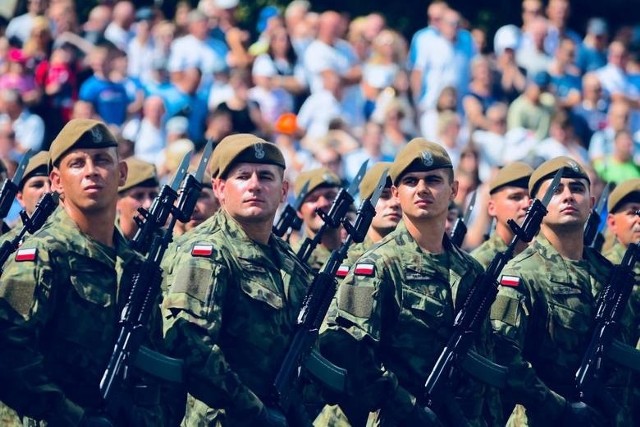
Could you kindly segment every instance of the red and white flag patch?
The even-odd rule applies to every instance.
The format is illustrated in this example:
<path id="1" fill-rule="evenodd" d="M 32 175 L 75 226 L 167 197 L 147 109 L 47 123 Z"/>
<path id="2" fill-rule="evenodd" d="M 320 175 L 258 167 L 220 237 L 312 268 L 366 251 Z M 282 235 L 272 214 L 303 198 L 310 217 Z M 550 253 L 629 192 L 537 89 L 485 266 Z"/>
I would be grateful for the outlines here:
<path id="1" fill-rule="evenodd" d="M 516 276 L 513 276 L 503 275 L 500 281 L 500 285 L 505 286 L 514 287 L 518 287 L 520 283 L 520 278 Z"/>
<path id="2" fill-rule="evenodd" d="M 346 277 L 349 271 L 349 266 L 344 264 L 342 264 L 338 269 L 336 273 L 336 277 L 342 278 Z"/>
<path id="3" fill-rule="evenodd" d="M 192 247 L 191 255 L 195 257 L 210 257 L 213 252 L 213 246 L 211 245 L 207 245 L 197 244 Z"/>
<path id="4" fill-rule="evenodd" d="M 37 254 L 37 249 L 35 248 L 30 248 L 26 249 L 19 249 L 16 253 L 15 261 L 17 262 L 34 261 L 36 260 Z"/>
<path id="5" fill-rule="evenodd" d="M 369 276 L 367 277 L 373 276 L 375 272 L 375 268 L 374 264 L 368 263 L 359 263 L 355 265 L 354 273 L 355 275 L 364 276 Z"/>

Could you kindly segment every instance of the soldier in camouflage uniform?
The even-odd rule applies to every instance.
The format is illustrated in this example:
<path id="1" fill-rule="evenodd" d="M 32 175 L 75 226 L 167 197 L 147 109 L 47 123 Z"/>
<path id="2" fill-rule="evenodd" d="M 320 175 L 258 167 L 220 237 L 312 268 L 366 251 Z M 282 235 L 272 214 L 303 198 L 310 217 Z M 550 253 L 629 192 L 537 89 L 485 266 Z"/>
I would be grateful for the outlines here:
<path id="1" fill-rule="evenodd" d="M 131 283 L 130 279 L 142 261 L 138 254 L 129 249 L 124 238 L 114 227 L 118 187 L 126 180 L 127 166 L 117 158 L 117 141 L 104 124 L 94 120 L 77 119 L 69 122 L 51 144 L 50 175 L 52 185 L 60 194 L 62 206 L 44 228 L 26 240 L 15 256 L 7 262 L 0 287 L 0 346 L 2 350 L 2 383 L 10 392 L 2 395 L 3 401 L 22 415 L 38 420 L 43 420 L 50 426 L 75 426 L 103 422 L 104 403 L 99 392 L 99 382 L 112 351 L 117 332 L 117 321 Z M 162 423 L 158 390 L 132 378 L 128 408 L 107 415 L 118 426 L 156 426 Z M 153 346 L 152 338 L 161 339 L 161 324 L 156 323 L 144 343 Z"/>
<path id="2" fill-rule="evenodd" d="M 526 215 L 529 204 L 528 181 L 533 169 L 527 164 L 520 162 L 515 162 L 500 169 L 495 177 L 489 184 L 489 193 L 490 197 L 487 208 L 489 216 L 496 218 L 496 226 L 495 231 L 488 240 L 471 252 L 472 256 L 486 268 L 498 252 L 504 252 L 514 236 L 507 222 L 511 218 L 520 224 Z M 523 241 L 516 249 L 516 253 L 520 253 L 527 246 Z"/>
<path id="3" fill-rule="evenodd" d="M 636 213 L 640 208 L 640 179 L 632 179 L 619 184 L 611 193 L 608 200 L 609 212 L 607 220 L 608 229 L 614 234 L 616 239 L 614 245 L 603 255 L 614 264 L 619 264 L 622 260 L 628 245 L 640 242 L 640 217 Z M 630 298 L 631 315 L 633 316 L 633 330 L 632 343 L 636 343 L 636 348 L 640 349 L 640 263 L 637 263 L 634 268 L 635 282 L 633 292 Z M 640 379 L 636 373 L 633 382 L 631 406 L 636 425 L 640 420 Z"/>
<path id="4" fill-rule="evenodd" d="M 589 179 L 584 169 L 569 157 L 558 157 L 544 163 L 534 171 L 528 184 L 531 198 L 545 193 L 554 174 L 562 167 L 563 175 L 559 186 L 547 207 L 548 213 L 543 219 L 540 232 L 531 245 L 507 264 L 500 279 L 499 292 L 490 313 L 494 330 L 497 362 L 509 367 L 508 385 L 502 397 L 505 410 L 510 412 L 516 402 L 526 407 L 528 426 L 598 424 L 604 417 L 615 418 L 618 425 L 629 425 L 621 411 L 606 415 L 578 401 L 576 394 L 575 375 L 591 336 L 597 291 L 604 285 L 611 272 L 612 265 L 598 253 L 583 245 L 583 228 L 594 201 L 589 192 Z M 625 403 L 622 396 L 618 402 Z"/>
<path id="5" fill-rule="evenodd" d="M 119 188 L 119 197 L 117 205 L 118 223 L 120 230 L 127 240 L 132 240 L 138 230 L 138 226 L 134 219 L 139 216 L 138 209 L 140 208 L 149 209 L 154 199 L 158 194 L 159 186 L 155 165 L 134 157 L 130 157 L 124 160 L 128 168 L 128 175 L 125 184 Z"/>
<path id="6" fill-rule="evenodd" d="M 221 202 L 221 209 L 212 217 L 184 236 L 173 260 L 165 264 L 167 294 L 162 305 L 165 321 L 165 340 L 170 354 L 184 359 L 188 391 L 191 395 L 183 422 L 184 426 L 276 426 L 285 425 L 283 415 L 270 404 L 273 380 L 291 341 L 301 303 L 311 279 L 309 270 L 299 262 L 287 244 L 272 234 L 271 229 L 278 205 L 283 201 L 288 189 L 288 183 L 283 181 L 284 159 L 279 149 L 273 144 L 249 134 L 226 136 L 215 149 L 212 159 L 215 192 Z"/>
<path id="7" fill-rule="evenodd" d="M 362 425 L 370 412 L 379 410 L 377 423 L 384 426 L 424 426 L 437 425 L 437 418 L 421 401 L 425 381 L 452 331 L 455 312 L 465 300 L 476 276 L 482 272 L 482 267 L 468 255 L 452 245 L 445 233 L 445 221 L 450 201 L 456 196 L 458 183 L 454 181 L 451 161 L 445 150 L 438 144 L 417 138 L 407 144 L 399 153 L 390 170 L 393 195 L 399 199 L 402 210 L 402 221 L 399 226 L 359 259 L 339 287 L 320 339 L 321 352 L 332 361 L 348 370 L 348 392 L 338 401 L 353 425 Z M 487 425 L 483 418 L 486 387 L 461 374 L 451 386 L 462 416 L 473 426 Z M 490 330 L 487 319 L 487 327 L 481 335 L 479 352 L 486 354 Z"/>
<path id="8" fill-rule="evenodd" d="M 299 210 L 299 215 L 303 220 L 303 232 L 301 238 L 294 247 L 296 254 L 305 238 L 313 239 L 324 223 L 315 210 L 319 209 L 328 212 L 340 189 L 341 185 L 340 178 L 328 169 L 324 168 L 318 168 L 299 174 L 295 182 L 294 193 L 298 195 L 305 183 L 309 182 L 306 196 Z M 338 248 L 341 244 L 340 229 L 327 228 L 320 242 L 312 253 L 307 262 L 314 272 L 319 271 L 329 257 L 332 251 Z"/>

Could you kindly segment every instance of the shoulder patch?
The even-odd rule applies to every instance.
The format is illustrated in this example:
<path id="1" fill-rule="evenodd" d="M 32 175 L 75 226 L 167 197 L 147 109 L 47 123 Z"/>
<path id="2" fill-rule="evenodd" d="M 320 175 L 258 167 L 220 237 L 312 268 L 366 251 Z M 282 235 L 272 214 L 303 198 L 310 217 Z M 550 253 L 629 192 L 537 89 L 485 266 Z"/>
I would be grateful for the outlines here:
<path id="1" fill-rule="evenodd" d="M 37 249 L 35 248 L 27 248 L 25 249 L 19 249 L 16 253 L 15 260 L 16 262 L 35 261 L 37 258 Z"/>
<path id="2" fill-rule="evenodd" d="M 360 276 L 365 276 L 369 277 L 374 276 L 375 272 L 375 265 L 371 263 L 359 263 L 355 265 L 354 274 Z"/>
<path id="3" fill-rule="evenodd" d="M 336 275 L 336 277 L 342 278 L 346 277 L 349 271 L 349 266 L 345 264 L 342 264 L 338 269 L 335 275 Z"/>
<path id="4" fill-rule="evenodd" d="M 500 285 L 504 286 L 513 287 L 518 287 L 521 281 L 520 277 L 514 276 L 502 275 L 500 281 Z"/>
<path id="5" fill-rule="evenodd" d="M 194 257 L 208 257 L 212 255 L 213 251 L 213 245 L 212 245 L 195 244 L 192 248 L 191 255 Z"/>

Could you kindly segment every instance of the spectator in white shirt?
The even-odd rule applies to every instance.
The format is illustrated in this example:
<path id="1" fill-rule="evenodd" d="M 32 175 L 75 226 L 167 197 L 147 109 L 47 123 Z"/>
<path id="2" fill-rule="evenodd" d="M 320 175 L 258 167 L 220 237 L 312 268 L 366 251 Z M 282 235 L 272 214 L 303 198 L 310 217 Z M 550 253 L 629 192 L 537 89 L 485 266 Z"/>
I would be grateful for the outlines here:
<path id="1" fill-rule="evenodd" d="M 5 32 L 5 36 L 9 39 L 15 38 L 20 44 L 24 44 L 30 35 L 34 17 L 45 15 L 44 14 L 48 6 L 48 0 L 28 0 L 28 8 L 27 13 L 17 16 L 10 20 Z"/>
<path id="2" fill-rule="evenodd" d="M 25 106 L 19 93 L 15 90 L 7 89 L 0 92 L 0 120 L 10 122 L 14 131 L 19 151 L 24 152 L 30 149 L 36 151 L 40 151 L 43 147 L 44 133 L 45 129 L 43 120 L 38 116 L 30 112 Z"/>
<path id="3" fill-rule="evenodd" d="M 124 127 L 121 135 L 126 139 L 134 142 L 134 155 L 139 158 L 145 161 L 156 164 L 158 159 L 158 154 L 166 147 L 166 135 L 163 123 L 165 112 L 164 102 L 160 96 L 151 96 L 145 99 L 143 106 L 143 115 L 142 119 L 134 119 L 128 122 Z"/>
<path id="4" fill-rule="evenodd" d="M 105 38 L 110 41 L 121 50 L 126 51 L 130 41 L 134 38 L 134 33 L 131 28 L 135 18 L 135 9 L 132 3 L 128 1 L 120 1 L 114 5 L 112 13 L 112 21 L 107 27 L 104 34 Z"/>

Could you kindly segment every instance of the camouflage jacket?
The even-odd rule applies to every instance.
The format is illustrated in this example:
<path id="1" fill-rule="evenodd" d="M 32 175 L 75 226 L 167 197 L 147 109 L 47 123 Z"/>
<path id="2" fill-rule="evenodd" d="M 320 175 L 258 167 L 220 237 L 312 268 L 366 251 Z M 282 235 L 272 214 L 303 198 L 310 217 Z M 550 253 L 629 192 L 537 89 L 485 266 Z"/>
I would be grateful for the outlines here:
<path id="1" fill-rule="evenodd" d="M 307 264 L 312 271 L 316 273 L 319 271 L 329 258 L 332 251 L 320 243 L 318 244 L 309 257 Z M 305 239 L 306 238 L 301 238 L 296 244 L 293 248 L 294 253 L 298 254 L 297 253 Z"/>
<path id="2" fill-rule="evenodd" d="M 77 425 L 86 409 L 92 412 L 102 411 L 103 402 L 98 387 L 118 332 L 116 323 L 131 285 L 130 279 L 141 263 L 140 256 L 129 249 L 123 237 L 114 230 L 114 248 L 108 247 L 92 239 L 80 231 L 64 209 L 57 209 L 46 226 L 24 242 L 21 248 L 6 264 L 0 288 L 0 336 L 3 358 L 2 368 L 11 371 L 8 382 L 11 392 L 5 402 L 22 414 L 35 419 L 44 419 L 51 425 Z M 157 401 L 114 421 L 121 425 L 156 425 L 162 422 Z M 157 328 L 151 328 L 159 344 L 161 337 L 161 325 L 156 322 Z M 138 407 L 132 397 L 132 407 Z"/>
<path id="3" fill-rule="evenodd" d="M 355 244 L 350 247 L 348 252 L 347 257 L 343 263 L 345 265 L 350 268 L 362 255 L 375 244 L 367 234 L 363 242 Z"/>
<path id="4" fill-rule="evenodd" d="M 586 247 L 582 259 L 578 261 L 565 260 L 543 235 L 539 234 L 530 246 L 508 263 L 502 273 L 498 294 L 490 315 L 494 331 L 497 362 L 508 366 L 510 372 L 507 389 L 503 396 L 504 410 L 510 410 L 514 403 L 522 403 L 527 409 L 528 422 L 530 426 L 547 425 L 558 421 L 564 408 L 564 400 L 577 401 L 575 381 L 575 375 L 590 339 L 596 304 L 596 295 L 608 278 L 612 267 L 610 263 L 594 250 Z"/>
<path id="5" fill-rule="evenodd" d="M 190 426 L 214 424 L 214 420 L 223 425 L 250 425 L 271 393 L 271 386 L 292 338 L 297 315 L 311 277 L 309 270 L 300 263 L 286 243 L 272 235 L 268 246 L 262 246 L 251 240 L 231 217 L 221 210 L 190 233 L 188 238 L 180 239 L 180 247 L 175 248 L 175 258 L 165 264 L 166 279 L 168 291 L 162 305 L 165 322 L 165 340 L 170 354 L 184 359 L 189 392 L 196 400 L 188 405 L 184 423 Z M 224 414 L 213 409 L 224 410 Z"/>
<path id="6" fill-rule="evenodd" d="M 507 249 L 507 245 L 498 234 L 494 232 L 489 239 L 483 243 L 469 254 L 475 259 L 486 269 L 489 265 L 495 256 L 499 252 L 503 252 Z"/>
<path id="7" fill-rule="evenodd" d="M 416 404 L 416 397 L 421 397 L 425 381 L 451 333 L 455 312 L 461 306 L 469 292 L 475 278 L 482 270 L 481 266 L 468 255 L 456 248 L 444 236 L 445 252 L 435 255 L 423 251 L 402 224 L 358 260 L 340 286 L 320 338 L 321 350 L 326 357 L 348 370 L 350 402 L 344 408 L 354 406 L 358 415 L 379 409 L 382 422 L 394 425 L 404 419 Z M 475 426 L 483 426 L 484 386 L 461 374 L 451 386 L 465 417 Z M 487 326 L 482 332 L 478 350 L 485 354 L 490 351 L 488 319 Z"/>

